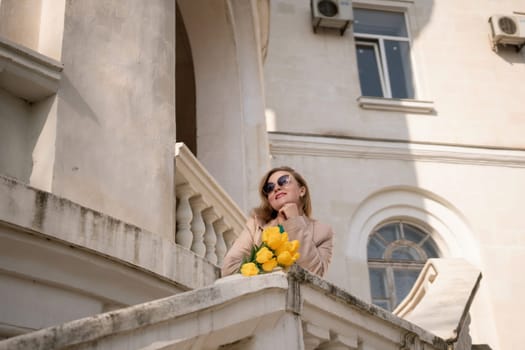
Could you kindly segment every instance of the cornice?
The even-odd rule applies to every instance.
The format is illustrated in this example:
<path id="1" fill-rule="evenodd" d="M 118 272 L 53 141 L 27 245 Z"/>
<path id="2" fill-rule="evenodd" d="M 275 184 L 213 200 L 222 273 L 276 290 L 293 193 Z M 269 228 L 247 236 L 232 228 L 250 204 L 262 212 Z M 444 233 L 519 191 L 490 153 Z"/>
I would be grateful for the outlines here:
<path id="1" fill-rule="evenodd" d="M 525 151 L 520 150 L 490 149 L 475 147 L 429 144 L 421 144 L 406 142 L 380 141 L 372 140 L 361 140 L 346 138 L 311 135 L 303 135 L 269 132 L 270 151 L 272 155 L 295 155 L 325 157 L 394 160 L 475 165 L 520 168 L 525 168 Z"/>
<path id="2" fill-rule="evenodd" d="M 63 68 L 63 64 L 51 58 L 4 38 L 0 38 L 0 87 L 8 91 L 18 97 L 31 102 L 37 102 L 57 92 Z"/>

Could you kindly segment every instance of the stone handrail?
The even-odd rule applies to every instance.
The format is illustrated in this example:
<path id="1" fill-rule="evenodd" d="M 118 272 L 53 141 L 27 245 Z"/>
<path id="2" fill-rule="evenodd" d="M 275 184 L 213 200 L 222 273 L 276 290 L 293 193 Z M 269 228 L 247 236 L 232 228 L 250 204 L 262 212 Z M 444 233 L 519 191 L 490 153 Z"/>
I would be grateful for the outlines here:
<path id="1" fill-rule="evenodd" d="M 469 318 L 468 313 L 480 283 L 481 277 L 480 270 L 463 259 L 459 258 L 448 258 L 444 259 L 428 259 L 413 287 L 407 296 L 396 308 L 393 312 L 397 316 L 412 322 L 444 339 L 449 343 L 456 342 L 461 338 L 461 342 L 470 342 L 468 335 Z"/>
<path id="2" fill-rule="evenodd" d="M 186 146 L 182 143 L 175 143 L 175 163 L 176 169 L 175 182 L 177 203 L 176 208 L 176 232 L 175 237 L 176 243 L 192 251 L 196 254 L 205 258 L 214 264 L 221 266 L 225 254 L 242 230 L 246 220 L 245 216 L 237 205 L 212 177 Z"/>
<path id="3" fill-rule="evenodd" d="M 439 350 L 459 349 L 453 344 L 448 344 L 441 338 L 405 320 L 398 318 L 387 311 L 361 301 L 345 291 L 296 266 L 287 273 L 277 272 L 248 278 L 237 274 L 216 281 L 213 285 L 146 303 L 82 319 L 1 341 L 0 349 L 103 349 L 107 348 L 160 350 L 173 349 L 277 349 L 322 350 L 331 349 L 354 350 L 360 349 Z"/>

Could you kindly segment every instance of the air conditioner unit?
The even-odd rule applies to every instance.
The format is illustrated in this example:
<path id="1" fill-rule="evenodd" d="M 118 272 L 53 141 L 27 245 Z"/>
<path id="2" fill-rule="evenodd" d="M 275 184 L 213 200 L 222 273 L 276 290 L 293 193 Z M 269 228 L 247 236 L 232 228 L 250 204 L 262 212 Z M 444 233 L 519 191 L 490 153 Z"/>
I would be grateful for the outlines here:
<path id="1" fill-rule="evenodd" d="M 317 33 L 318 28 L 322 27 L 325 28 L 338 29 L 342 36 L 353 20 L 353 13 L 351 0 L 311 0 L 311 4 L 312 22 L 314 33 Z"/>
<path id="2" fill-rule="evenodd" d="M 519 51 L 525 43 L 525 16 L 503 15 L 494 15 L 489 18 L 490 36 L 494 51 L 497 50 L 498 45 L 515 45 Z"/>

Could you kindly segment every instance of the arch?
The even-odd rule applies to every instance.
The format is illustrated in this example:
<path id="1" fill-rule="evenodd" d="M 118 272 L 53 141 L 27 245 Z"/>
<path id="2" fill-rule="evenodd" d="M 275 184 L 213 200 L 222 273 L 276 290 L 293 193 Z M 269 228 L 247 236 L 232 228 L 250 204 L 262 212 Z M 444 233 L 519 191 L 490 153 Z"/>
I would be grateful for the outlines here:
<path id="1" fill-rule="evenodd" d="M 374 193 L 368 197 L 359 205 L 352 218 L 347 241 L 345 245 L 345 251 L 347 255 L 366 259 L 366 248 L 369 234 L 378 226 L 384 222 L 393 218 L 406 218 L 418 221 L 429 227 L 432 231 L 432 237 L 438 245 L 443 257 L 462 257 L 480 267 L 480 257 L 478 244 L 474 237 L 468 224 L 462 214 L 447 201 L 428 191 L 412 187 L 393 187 L 384 189 Z"/>
<path id="2" fill-rule="evenodd" d="M 196 138 L 196 108 L 195 79 L 193 59 L 186 28 L 177 3 L 176 5 L 176 77 L 175 81 L 176 105 L 176 138 L 177 142 L 183 142 L 191 151 L 196 156 L 198 156 Z"/>
<path id="3" fill-rule="evenodd" d="M 264 112 L 264 98 L 262 76 L 262 51 L 265 44 L 260 36 L 258 12 L 254 2 L 233 0 L 212 2 L 201 0 L 178 0 L 177 4 L 186 29 L 193 62 L 195 85 L 196 144 L 199 160 L 243 210 L 248 208 L 248 193 L 256 193 L 258 177 L 269 167 L 269 148 L 266 143 L 266 130 Z"/>
<path id="4" fill-rule="evenodd" d="M 362 201 L 354 213 L 344 244 L 345 256 L 350 272 L 362 279 L 369 281 L 367 261 L 367 246 L 369 234 L 373 232 L 377 227 L 392 219 L 401 219 L 410 220 L 428 227 L 432 238 L 438 246 L 442 257 L 462 257 L 481 269 L 481 264 L 479 244 L 475 239 L 467 221 L 457 208 L 444 199 L 429 191 L 415 187 L 403 186 L 396 186 L 382 189 L 372 194 Z M 364 299 L 370 302 L 370 288 L 368 283 L 361 283 L 355 293 Z"/>

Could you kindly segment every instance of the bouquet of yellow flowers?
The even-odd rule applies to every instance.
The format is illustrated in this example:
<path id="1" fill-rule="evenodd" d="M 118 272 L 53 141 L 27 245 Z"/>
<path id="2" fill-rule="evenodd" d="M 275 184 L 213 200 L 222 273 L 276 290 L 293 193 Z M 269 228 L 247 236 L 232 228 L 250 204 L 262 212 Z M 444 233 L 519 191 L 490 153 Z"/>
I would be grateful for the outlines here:
<path id="1" fill-rule="evenodd" d="M 298 240 L 289 241 L 287 232 L 285 232 L 282 225 L 265 228 L 262 233 L 262 242 L 259 246 L 255 245 L 253 246 L 249 257 L 245 257 L 241 265 L 240 270 L 241 274 L 245 276 L 251 276 L 264 273 L 271 272 L 277 267 L 287 268 L 292 265 L 300 256 L 298 252 L 300 244 Z"/>

